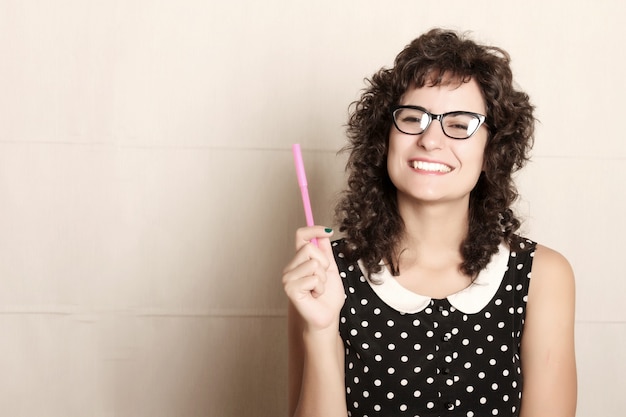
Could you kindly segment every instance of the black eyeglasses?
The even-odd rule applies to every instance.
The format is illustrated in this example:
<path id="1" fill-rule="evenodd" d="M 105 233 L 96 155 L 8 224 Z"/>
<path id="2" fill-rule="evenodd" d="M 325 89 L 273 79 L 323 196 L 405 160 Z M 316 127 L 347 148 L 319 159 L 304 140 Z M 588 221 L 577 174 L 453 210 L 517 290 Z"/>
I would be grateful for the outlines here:
<path id="1" fill-rule="evenodd" d="M 434 114 L 429 112 L 423 108 L 418 106 L 410 106 L 396 106 L 392 108 L 393 121 L 395 126 L 400 132 L 411 135 L 417 135 L 421 134 L 429 127 L 433 120 L 440 121 L 444 134 L 449 137 L 455 139 L 467 139 L 473 135 L 485 121 L 485 116 L 477 113 L 464 111 L 455 111 L 442 114 Z"/>

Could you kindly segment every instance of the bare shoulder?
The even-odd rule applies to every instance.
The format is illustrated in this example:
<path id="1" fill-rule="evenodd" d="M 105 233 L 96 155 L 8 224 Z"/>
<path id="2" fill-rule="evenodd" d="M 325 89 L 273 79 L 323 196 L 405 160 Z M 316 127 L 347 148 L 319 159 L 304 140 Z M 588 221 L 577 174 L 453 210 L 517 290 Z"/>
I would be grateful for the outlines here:
<path id="1" fill-rule="evenodd" d="M 560 293 L 567 293 L 574 290 L 574 273 L 570 263 L 562 254 L 555 250 L 543 245 L 538 244 L 535 251 L 532 270 L 531 281 L 531 292 L 533 287 L 538 288 L 555 295 L 553 292 Z"/>

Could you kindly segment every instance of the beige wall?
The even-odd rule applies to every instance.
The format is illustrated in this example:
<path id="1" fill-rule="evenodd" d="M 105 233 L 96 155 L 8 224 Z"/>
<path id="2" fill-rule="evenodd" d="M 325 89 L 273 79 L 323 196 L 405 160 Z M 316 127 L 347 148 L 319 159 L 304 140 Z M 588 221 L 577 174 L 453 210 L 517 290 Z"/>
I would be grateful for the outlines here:
<path id="1" fill-rule="evenodd" d="M 621 0 L 496 2 L 483 0 L 413 1 L 356 1 L 66 0 L 0 0 L 0 416 L 98 417 L 280 416 L 285 414 L 285 304 L 279 273 L 291 253 L 292 231 L 304 222 L 289 148 L 292 142 L 302 143 L 317 220 L 330 225 L 332 201 L 343 180 L 343 160 L 334 154 L 342 146 L 347 107 L 363 86 L 362 79 L 390 61 L 405 44 L 426 29 L 438 25 L 474 31 L 476 39 L 501 45 L 512 54 L 518 83 L 533 96 L 540 122 L 533 162 L 520 177 L 526 234 L 565 253 L 576 268 L 578 287 L 577 336 L 580 384 L 579 417 L 622 416 L 626 403 L 622 390 L 626 366 L 626 315 L 622 301 L 626 288 L 621 254 L 626 227 L 624 107 L 626 62 L 626 7 Z"/>

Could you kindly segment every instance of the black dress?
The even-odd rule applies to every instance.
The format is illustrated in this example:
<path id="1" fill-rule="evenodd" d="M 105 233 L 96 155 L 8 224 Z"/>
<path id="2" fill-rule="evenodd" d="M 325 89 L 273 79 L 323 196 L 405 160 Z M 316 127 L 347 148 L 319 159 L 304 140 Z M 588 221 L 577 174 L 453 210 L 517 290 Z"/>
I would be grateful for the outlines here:
<path id="1" fill-rule="evenodd" d="M 524 239 L 514 250 L 500 244 L 499 252 L 469 287 L 444 299 L 433 299 L 416 294 L 400 286 L 386 269 L 375 275 L 376 284 L 366 279 L 359 264 L 347 262 L 342 253 L 343 241 L 333 242 L 333 248 L 346 294 L 346 300 L 340 315 L 340 332 L 345 348 L 345 380 L 348 411 L 350 417 L 381 416 L 403 416 L 418 417 L 453 416 L 474 417 L 497 416 L 515 417 L 519 415 L 523 383 L 520 359 L 520 346 L 535 243 Z"/>

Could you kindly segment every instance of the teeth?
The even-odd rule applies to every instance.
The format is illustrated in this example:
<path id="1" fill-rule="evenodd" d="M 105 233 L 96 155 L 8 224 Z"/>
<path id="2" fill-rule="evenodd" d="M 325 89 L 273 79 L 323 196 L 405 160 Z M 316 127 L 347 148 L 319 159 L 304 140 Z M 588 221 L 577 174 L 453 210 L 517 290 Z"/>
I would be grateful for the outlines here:
<path id="1" fill-rule="evenodd" d="M 421 161 L 411 161 L 410 165 L 411 165 L 413 169 L 417 169 L 425 171 L 442 172 L 450 172 L 451 168 L 448 166 L 443 164 Z"/>

